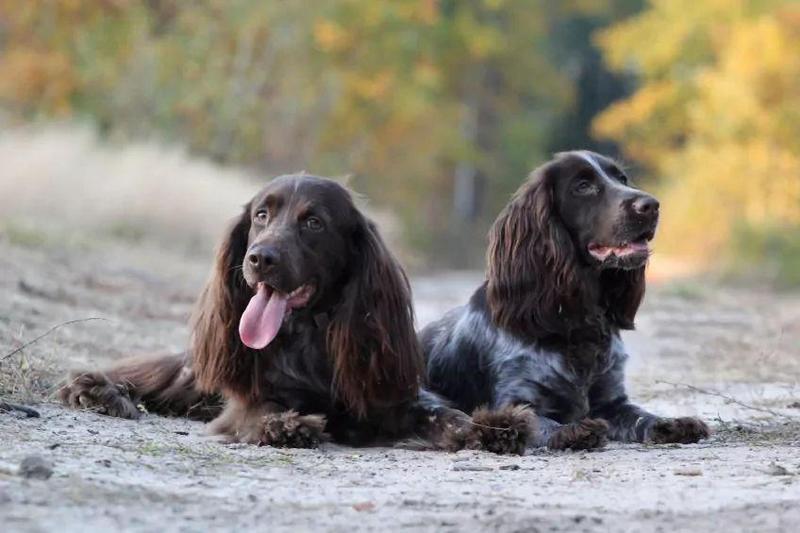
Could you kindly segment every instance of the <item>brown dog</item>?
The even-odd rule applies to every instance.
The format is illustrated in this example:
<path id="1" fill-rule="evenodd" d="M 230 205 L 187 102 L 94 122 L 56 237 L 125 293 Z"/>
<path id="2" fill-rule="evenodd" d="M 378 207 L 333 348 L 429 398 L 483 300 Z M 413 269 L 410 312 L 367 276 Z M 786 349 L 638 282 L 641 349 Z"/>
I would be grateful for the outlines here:
<path id="1" fill-rule="evenodd" d="M 211 431 L 237 441 L 278 446 L 313 447 L 330 434 L 335 440 L 354 445 L 417 436 L 439 449 L 486 448 L 499 452 L 518 451 L 527 438 L 506 414 L 483 414 L 478 425 L 462 412 L 448 407 L 439 397 L 420 388 L 424 378 L 424 363 L 414 330 L 410 290 L 404 272 L 386 247 L 372 223 L 356 208 L 348 191 L 332 180 L 304 175 L 289 175 L 274 179 L 247 204 L 219 249 L 213 274 L 201 296 L 193 321 L 192 347 L 186 354 L 126 361 L 105 372 L 75 373 L 61 391 L 61 398 L 72 407 L 92 407 L 111 415 L 132 418 L 139 417 L 138 402 L 151 412 L 214 418 Z M 221 394 L 226 400 L 223 412 L 214 409 L 213 394 Z"/>

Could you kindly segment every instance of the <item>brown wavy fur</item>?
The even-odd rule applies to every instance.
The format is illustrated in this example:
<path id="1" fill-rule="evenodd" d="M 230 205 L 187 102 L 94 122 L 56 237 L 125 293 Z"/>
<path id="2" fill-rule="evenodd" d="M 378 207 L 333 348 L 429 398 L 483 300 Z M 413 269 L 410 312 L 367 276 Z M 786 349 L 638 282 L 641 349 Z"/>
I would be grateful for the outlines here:
<path id="1" fill-rule="evenodd" d="M 238 331 L 238 321 L 252 294 L 246 285 L 240 271 L 246 250 L 250 219 L 249 204 L 244 207 L 242 215 L 230 225 L 227 235 L 218 249 L 212 273 L 198 301 L 192 319 L 192 332 L 191 349 L 198 388 L 206 392 L 223 392 L 247 400 L 258 400 L 260 393 L 255 368 L 257 360 L 254 353 L 240 342 Z"/>
<path id="2" fill-rule="evenodd" d="M 497 325 L 524 337 L 539 338 L 555 335 L 564 336 L 592 319 L 590 315 L 598 298 L 597 290 L 603 290 L 599 296 L 603 308 L 614 324 L 623 329 L 632 329 L 635 315 L 645 293 L 644 267 L 630 271 L 610 270 L 602 273 L 599 288 L 589 281 L 587 266 L 580 264 L 572 238 L 558 215 L 554 196 L 554 181 L 558 175 L 559 159 L 534 171 L 497 218 L 489 233 L 487 298 L 493 321 Z"/>
<path id="3" fill-rule="evenodd" d="M 343 291 L 343 298 L 328 330 L 327 343 L 334 360 L 334 377 L 337 396 L 357 414 L 363 417 L 371 405 L 395 404 L 415 397 L 424 372 L 423 357 L 414 331 L 412 302 L 409 283 L 403 271 L 388 250 L 372 222 L 359 214 L 355 240 L 357 264 L 354 274 Z"/>
<path id="4" fill-rule="evenodd" d="M 352 274 L 343 289 L 327 332 L 327 348 L 334 365 L 334 390 L 338 398 L 356 415 L 364 416 L 371 406 L 379 406 L 413 399 L 416 395 L 424 368 L 422 355 L 415 336 L 410 288 L 406 276 L 385 245 L 372 223 L 353 207 L 356 218 L 352 255 Z M 213 273 L 201 296 L 193 317 L 192 351 L 198 386 L 206 392 L 221 391 L 245 401 L 257 401 L 260 396 L 256 352 L 244 346 L 239 339 L 238 322 L 252 293 L 243 280 L 240 269 L 246 250 L 250 223 L 249 206 L 245 206 L 242 216 L 232 224 L 217 254 Z"/>

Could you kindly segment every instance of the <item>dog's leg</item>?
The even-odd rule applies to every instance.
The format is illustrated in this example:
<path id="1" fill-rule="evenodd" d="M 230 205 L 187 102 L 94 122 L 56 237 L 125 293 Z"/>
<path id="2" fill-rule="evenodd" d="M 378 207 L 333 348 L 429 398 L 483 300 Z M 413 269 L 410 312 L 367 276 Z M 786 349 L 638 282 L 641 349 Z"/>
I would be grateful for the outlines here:
<path id="1" fill-rule="evenodd" d="M 450 451 L 456 451 L 466 448 L 471 441 L 473 431 L 471 418 L 465 413 L 450 406 L 448 402 L 438 395 L 422 388 L 417 399 L 408 406 L 403 406 L 404 416 L 396 416 L 401 422 L 400 426 L 389 428 L 390 432 L 398 435 L 411 434 L 415 435 L 424 441 L 420 448 Z"/>
<path id="2" fill-rule="evenodd" d="M 410 410 L 415 413 L 413 430 L 436 449 L 451 451 L 466 449 L 484 450 L 500 454 L 523 454 L 529 440 L 535 431 L 535 416 L 529 408 L 522 406 L 499 410 L 477 409 L 472 417 L 461 411 L 452 407 L 441 397 L 430 391 L 423 389 Z"/>
<path id="3" fill-rule="evenodd" d="M 629 402 L 623 397 L 611 403 L 599 406 L 593 410 L 593 414 L 608 421 L 610 430 L 609 435 L 611 439 L 624 442 L 634 442 L 659 444 L 668 443 L 694 443 L 709 437 L 711 432 L 709 428 L 702 420 L 692 417 L 666 418 L 657 416 Z"/>
<path id="4" fill-rule="evenodd" d="M 80 371 L 71 373 L 57 394 L 65 404 L 75 408 L 86 408 L 112 416 L 135 419 L 141 417 L 140 405 L 148 412 L 207 420 L 220 412 L 222 402 L 213 395 L 202 394 L 195 387 L 195 379 L 187 353 L 164 356 L 126 359 L 106 371 Z"/>
<path id="5" fill-rule="evenodd" d="M 227 441 L 285 448 L 316 448 L 322 442 L 329 438 L 325 432 L 326 418 L 322 415 L 301 415 L 295 411 L 286 409 L 278 404 L 269 402 L 252 406 L 234 399 L 229 401 L 221 415 L 210 423 L 208 428 L 210 433 L 224 437 Z"/>
<path id="6" fill-rule="evenodd" d="M 596 382 L 590 391 L 591 415 L 607 420 L 609 427 L 609 437 L 614 440 L 626 442 L 657 443 L 695 443 L 710 436 L 711 430 L 703 420 L 692 417 L 666 418 L 655 415 L 636 405 L 630 403 L 625 392 L 621 364 L 618 369 L 613 369 Z"/>
<path id="7" fill-rule="evenodd" d="M 593 418 L 584 418 L 575 422 L 563 424 L 555 420 L 537 413 L 534 432 L 528 442 L 528 447 L 545 447 L 555 450 L 582 450 L 602 448 L 607 443 L 608 425 L 604 420 Z M 536 405 L 539 399 L 536 395 L 535 389 L 517 377 L 513 377 L 498 385 L 497 400 L 494 409 L 506 409 L 510 406 L 527 406 Z"/>
<path id="8" fill-rule="evenodd" d="M 494 410 L 486 408 L 479 408 L 473 412 L 472 419 L 476 436 L 481 448 L 495 453 L 523 455 L 538 431 L 538 418 L 532 409 L 526 405 L 513 405 L 500 409 Z"/>
<path id="9" fill-rule="evenodd" d="M 555 450 L 581 450 L 598 449 L 604 447 L 607 442 L 607 436 L 609 429 L 608 423 L 604 420 L 595 418 L 585 418 L 575 423 L 562 424 L 546 417 L 539 417 L 539 431 L 534 445 Z"/>
<path id="10" fill-rule="evenodd" d="M 547 417 L 535 415 L 533 410 L 525 403 L 517 403 L 487 412 L 501 415 L 505 413 L 521 412 L 526 419 L 525 427 L 527 432 L 525 440 L 525 446 L 531 448 L 546 447 L 553 450 L 584 450 L 601 448 L 605 446 L 609 429 L 608 423 L 601 419 L 585 418 L 575 423 L 562 424 Z M 477 411 L 474 419 L 478 420 Z"/>

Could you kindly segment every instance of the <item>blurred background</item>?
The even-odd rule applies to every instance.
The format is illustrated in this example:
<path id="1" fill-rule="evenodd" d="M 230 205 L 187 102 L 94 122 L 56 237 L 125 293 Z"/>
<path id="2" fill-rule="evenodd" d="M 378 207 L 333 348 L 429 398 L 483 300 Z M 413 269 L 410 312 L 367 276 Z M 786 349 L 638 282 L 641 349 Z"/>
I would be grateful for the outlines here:
<path id="1" fill-rule="evenodd" d="M 0 412 L 0 522 L 9 530 L 164 529 L 186 523 L 197 531 L 265 523 L 302 530 L 317 524 L 450 529 L 557 528 L 657 530 L 796 530 L 800 471 L 800 290 L 800 254 L 800 0 L 0 0 L 0 399 L 34 405 L 44 416 L 26 421 Z M 87 413 L 65 412 L 51 403 L 68 368 L 104 368 L 122 356 L 183 351 L 188 344 L 187 318 L 212 265 L 212 251 L 230 220 L 271 175 L 302 170 L 343 179 L 365 196 L 364 205 L 411 272 L 417 322 L 421 327 L 467 299 L 482 280 L 487 229 L 529 172 L 560 150 L 590 148 L 620 159 L 638 185 L 660 197 L 663 215 L 648 276 L 648 294 L 634 330 L 623 335 L 632 358 L 626 375 L 631 398 L 663 416 L 700 416 L 714 426 L 715 439 L 698 447 L 610 450 L 609 454 L 522 458 L 537 475 L 526 483 L 501 472 L 454 472 L 458 459 L 362 452 L 327 450 L 321 455 L 200 443 L 198 425 L 147 416 L 136 426 Z M 52 461 L 56 473 L 47 485 L 14 476 L 17 464 L 32 452 Z M 493 479 L 476 492 L 473 476 Z M 585 498 L 580 486 L 593 487 L 597 497 Z M 263 494 L 263 482 L 280 489 Z"/>
<path id="2" fill-rule="evenodd" d="M 653 270 L 656 277 L 708 271 L 761 280 L 783 287 L 800 284 L 800 2 L 784 0 L 334 0 L 315 2 L 293 0 L 2 0 L 0 14 L 0 236 L 13 244 L 33 247 L 51 241 L 89 247 L 104 239 L 126 242 L 155 242 L 186 254 L 208 254 L 224 224 L 267 176 L 302 170 L 343 178 L 369 198 L 368 206 L 411 268 L 482 269 L 486 231 L 497 213 L 530 170 L 561 149 L 590 148 L 622 159 L 639 185 L 659 195 L 664 209 Z"/>

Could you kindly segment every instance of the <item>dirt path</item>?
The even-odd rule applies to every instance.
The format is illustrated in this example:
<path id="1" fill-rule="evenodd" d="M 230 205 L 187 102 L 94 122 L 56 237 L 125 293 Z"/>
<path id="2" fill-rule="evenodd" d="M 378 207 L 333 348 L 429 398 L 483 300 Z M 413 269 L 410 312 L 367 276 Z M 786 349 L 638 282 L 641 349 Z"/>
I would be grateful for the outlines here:
<path id="1" fill-rule="evenodd" d="M 24 248 L 0 241 L 0 355 L 62 321 L 85 317 L 108 318 L 65 327 L 0 364 L 0 398 L 35 402 L 43 417 L 31 420 L 0 412 L 0 522 L 4 531 L 86 531 L 120 529 L 139 531 L 279 530 L 373 530 L 633 531 L 722 530 L 795 531 L 800 519 L 800 409 L 787 407 L 800 399 L 800 297 L 688 284 L 653 289 L 640 318 L 640 330 L 626 337 L 633 356 L 629 380 L 633 398 L 664 414 L 697 414 L 711 421 L 717 432 L 709 442 L 687 446 L 613 445 L 597 453 L 538 452 L 522 457 L 500 457 L 479 452 L 423 453 L 392 449 L 352 449 L 329 445 L 319 450 L 283 450 L 219 444 L 203 436 L 202 424 L 150 416 L 136 422 L 71 411 L 43 400 L 66 367 L 105 363 L 123 354 L 180 349 L 186 340 L 185 318 L 209 265 L 204 259 L 173 257 L 161 251 L 113 246 L 72 251 L 52 248 Z M 433 277 L 419 277 L 415 287 L 421 324 L 466 298 L 476 282 L 475 274 L 452 273 Z M 48 480 L 23 478 L 17 471 L 21 460 L 34 453 L 53 466 Z M 669 383 L 683 383 L 726 394 L 751 407 Z"/>

